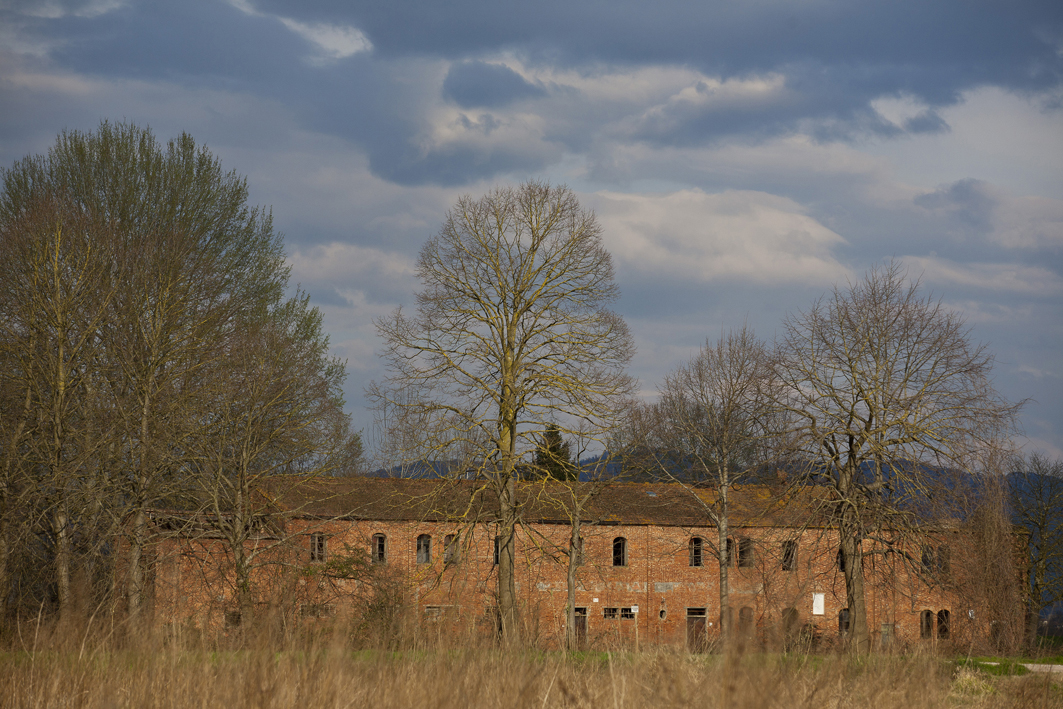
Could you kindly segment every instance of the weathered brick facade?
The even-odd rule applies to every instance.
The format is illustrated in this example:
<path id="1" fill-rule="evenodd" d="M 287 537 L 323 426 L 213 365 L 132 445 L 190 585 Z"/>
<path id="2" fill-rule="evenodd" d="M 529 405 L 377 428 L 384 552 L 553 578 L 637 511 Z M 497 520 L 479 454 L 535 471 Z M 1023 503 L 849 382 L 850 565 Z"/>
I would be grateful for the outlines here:
<path id="1" fill-rule="evenodd" d="M 420 623 L 490 635 L 493 631 L 497 572 L 490 504 L 470 512 L 469 483 L 438 494 L 440 483 L 348 478 L 293 498 L 271 501 L 287 511 L 276 532 L 255 540 L 259 561 L 270 562 L 254 571 L 256 604 L 284 606 L 296 617 L 352 613 L 385 580 L 401 592 L 404 611 Z M 706 524 L 696 494 L 678 485 L 617 484 L 605 489 L 583 513 L 583 558 L 576 577 L 577 629 L 591 647 L 698 643 L 715 638 L 719 629 L 719 576 L 715 528 Z M 738 490 L 731 535 L 730 602 L 736 629 L 751 643 L 775 645 L 789 639 L 832 643 L 840 634 L 840 614 L 846 606 L 844 576 L 839 567 L 837 531 L 809 511 L 814 498 L 779 500 L 763 488 Z M 865 542 L 865 571 L 869 628 L 878 646 L 943 640 L 956 641 L 987 631 L 974 602 L 964 597 L 964 560 L 971 552 L 968 538 L 956 530 L 938 530 L 919 540 L 898 541 L 887 554 L 885 544 Z M 571 530 L 555 490 L 529 485 L 524 527 L 519 530 L 517 588 L 527 633 L 545 647 L 564 644 L 567 551 Z M 236 611 L 232 577 L 221 540 L 185 531 L 161 536 L 156 548 L 155 617 L 161 623 L 219 626 Z"/>

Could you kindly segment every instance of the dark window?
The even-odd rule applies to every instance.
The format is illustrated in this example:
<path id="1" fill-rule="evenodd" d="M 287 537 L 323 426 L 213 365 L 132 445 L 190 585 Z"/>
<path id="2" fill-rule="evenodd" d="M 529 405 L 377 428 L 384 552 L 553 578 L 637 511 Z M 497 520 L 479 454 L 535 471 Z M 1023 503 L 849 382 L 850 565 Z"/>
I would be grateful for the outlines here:
<path id="1" fill-rule="evenodd" d="M 923 545 L 921 551 L 921 563 L 923 571 L 927 573 L 933 572 L 936 566 L 934 548 L 928 545 Z"/>
<path id="2" fill-rule="evenodd" d="M 613 540 L 613 566 L 620 567 L 627 566 L 628 559 L 627 554 L 626 539 L 622 537 L 618 537 Z"/>
<path id="3" fill-rule="evenodd" d="M 793 540 L 783 541 L 782 548 L 782 570 L 787 571 L 791 571 L 795 569 L 797 561 L 797 542 Z"/>
<path id="4" fill-rule="evenodd" d="M 418 564 L 426 564 L 431 563 L 431 535 L 423 534 L 417 537 L 416 560 Z"/>
<path id="5" fill-rule="evenodd" d="M 753 566 L 754 557 L 753 552 L 753 540 L 746 538 L 739 539 L 738 556 L 738 566 L 741 568 L 749 568 Z"/>
<path id="6" fill-rule="evenodd" d="M 224 616 L 226 627 L 238 627 L 241 625 L 242 617 L 240 611 L 236 610 L 237 611 L 225 611 Z"/>
<path id="7" fill-rule="evenodd" d="M 839 571 L 844 572 L 846 571 L 846 561 L 844 553 L 842 549 L 839 549 L 837 553 L 836 560 Z"/>
<path id="8" fill-rule="evenodd" d="M 425 606 L 425 615 L 427 619 L 434 620 L 440 620 L 443 616 L 443 606 Z"/>
<path id="9" fill-rule="evenodd" d="M 335 615 L 335 607 L 331 604 L 319 603 L 301 604 L 300 611 L 301 615 L 305 617 L 318 618 L 323 618 Z"/>
<path id="10" fill-rule="evenodd" d="M 500 539 L 496 536 L 494 540 L 493 564 L 496 566 L 499 565 L 500 553 Z"/>
<path id="11" fill-rule="evenodd" d="M 620 609 L 620 617 L 623 619 L 635 619 L 635 614 L 631 607 L 625 607 Z"/>
<path id="12" fill-rule="evenodd" d="M 800 616 L 799 612 L 796 608 L 791 607 L 784 609 L 782 615 L 782 621 L 784 636 L 788 643 L 794 639 L 796 633 L 799 629 L 800 625 Z"/>
<path id="13" fill-rule="evenodd" d="M 313 562 L 322 562 L 326 561 L 327 550 L 326 541 L 326 536 L 322 533 L 312 533 L 310 536 L 310 560 Z"/>
<path id="14" fill-rule="evenodd" d="M 937 613 L 937 637 L 943 640 L 949 638 L 950 611 L 944 608 Z"/>
<path id="15" fill-rule="evenodd" d="M 380 564 L 386 563 L 387 559 L 387 539 L 385 534 L 375 534 L 372 538 L 372 562 Z"/>
<path id="16" fill-rule="evenodd" d="M 460 549 L 457 535 L 451 534 L 444 537 L 444 564 L 454 564 L 458 562 L 460 557 Z"/>
<path id="17" fill-rule="evenodd" d="M 838 618 L 838 631 L 840 635 L 847 635 L 850 628 L 850 613 L 848 608 L 844 608 L 839 611 Z"/>
<path id="18" fill-rule="evenodd" d="M 606 619 L 615 619 L 618 617 L 618 613 L 619 609 L 614 607 L 608 607 L 603 609 L 603 617 Z"/>
<path id="19" fill-rule="evenodd" d="M 934 613 L 930 610 L 923 610 L 920 615 L 920 637 L 923 639 L 929 639 L 933 637 L 934 623 Z"/>
<path id="20" fill-rule="evenodd" d="M 950 548 L 946 545 L 941 545 L 937 551 L 937 568 L 939 573 L 943 576 L 949 576 L 951 568 L 951 555 Z"/>
<path id="21" fill-rule="evenodd" d="M 703 567 L 703 540 L 699 537 L 692 537 L 689 542 L 689 566 L 694 567 Z"/>
<path id="22" fill-rule="evenodd" d="M 667 610 L 663 608 L 659 610 L 659 619 L 661 620 L 665 620 L 667 616 Z"/>

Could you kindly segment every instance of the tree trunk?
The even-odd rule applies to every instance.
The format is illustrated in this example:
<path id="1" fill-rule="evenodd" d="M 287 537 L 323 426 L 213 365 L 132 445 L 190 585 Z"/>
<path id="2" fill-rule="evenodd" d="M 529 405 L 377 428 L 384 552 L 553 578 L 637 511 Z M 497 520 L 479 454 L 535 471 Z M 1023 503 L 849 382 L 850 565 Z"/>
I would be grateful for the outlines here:
<path id="1" fill-rule="evenodd" d="M 862 564 L 862 552 L 860 543 L 853 528 L 853 520 L 849 519 L 847 525 L 845 517 L 851 518 L 854 513 L 846 511 L 841 528 L 841 547 L 845 562 L 846 595 L 849 614 L 850 651 L 857 654 L 867 654 L 871 647 L 869 629 L 867 623 L 865 588 Z"/>
<path id="2" fill-rule="evenodd" d="M 503 485 L 500 503 L 501 521 L 499 539 L 499 571 L 498 590 L 499 616 L 503 641 L 509 643 L 514 642 L 518 634 L 518 621 L 515 582 L 516 561 L 515 554 L 515 534 L 517 518 L 516 491 L 515 481 L 511 476 Z"/>
<path id="3" fill-rule="evenodd" d="M 721 639 L 725 644 L 729 643 L 732 637 L 732 620 L 729 602 L 729 557 L 727 545 L 729 531 L 728 512 L 728 498 L 729 486 L 725 484 L 720 486 L 720 510 L 717 521 L 718 533 L 719 581 L 719 594 L 720 616 Z"/>
<path id="4" fill-rule="evenodd" d="M 579 649 L 575 626 L 576 577 L 582 551 L 580 540 L 581 524 L 579 514 L 575 513 L 572 520 L 566 581 L 567 587 L 566 648 L 571 652 Z"/>
<path id="5" fill-rule="evenodd" d="M 131 621 L 135 624 L 139 619 L 142 611 L 144 592 L 144 576 L 143 559 L 147 533 L 147 515 L 142 504 L 138 504 L 133 521 L 133 529 L 130 537 L 128 610 Z"/>
<path id="6" fill-rule="evenodd" d="M 61 496 L 53 517 L 53 532 L 55 540 L 55 565 L 57 597 L 59 608 L 59 617 L 61 622 L 69 619 L 71 610 L 71 543 L 69 531 L 69 519 L 65 500 Z"/>

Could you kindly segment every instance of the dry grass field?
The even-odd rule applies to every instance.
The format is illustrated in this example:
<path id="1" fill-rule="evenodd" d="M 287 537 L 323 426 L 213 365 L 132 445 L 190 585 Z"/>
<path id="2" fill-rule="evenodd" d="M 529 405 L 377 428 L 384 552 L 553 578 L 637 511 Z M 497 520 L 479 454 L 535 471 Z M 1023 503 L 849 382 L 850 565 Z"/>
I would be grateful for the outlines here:
<path id="1" fill-rule="evenodd" d="M 101 708 L 124 707 L 306 707 L 439 708 L 470 709 L 476 707 L 626 707 L 777 707 L 781 708 L 870 707 L 876 709 L 950 707 L 1022 708 L 1063 706 L 1063 685 L 1047 675 L 995 676 L 947 659 L 930 656 L 872 656 L 858 661 L 843 655 L 710 654 L 694 655 L 672 651 L 615 654 L 593 653 L 579 655 L 480 648 L 422 648 L 397 651 L 350 650 L 332 642 L 302 643 L 302 648 L 267 641 L 221 650 L 196 649 L 170 642 L 141 642 L 134 648 L 108 641 L 92 641 L 77 633 L 62 633 L 62 641 L 42 637 L 42 632 L 25 632 L 12 638 L 0 656 L 0 705 L 7 707 Z"/>

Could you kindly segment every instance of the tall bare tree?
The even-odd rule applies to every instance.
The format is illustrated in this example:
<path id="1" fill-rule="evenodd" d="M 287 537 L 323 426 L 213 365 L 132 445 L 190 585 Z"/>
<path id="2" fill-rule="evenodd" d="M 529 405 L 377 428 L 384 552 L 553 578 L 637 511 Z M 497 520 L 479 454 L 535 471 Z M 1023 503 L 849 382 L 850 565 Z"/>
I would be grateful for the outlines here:
<path id="1" fill-rule="evenodd" d="M 606 307 L 618 296 L 610 256 L 601 243 L 601 229 L 593 214 L 582 209 L 570 189 L 532 181 L 515 188 L 500 188 L 477 200 L 466 196 L 449 212 L 441 232 L 424 245 L 417 264 L 423 286 L 412 318 L 401 311 L 377 323 L 388 373 L 385 381 L 370 388 L 381 413 L 387 413 L 392 433 L 403 435 L 402 457 L 407 460 L 432 461 L 461 459 L 458 472 L 474 474 L 493 490 L 500 502 L 499 611 L 504 638 L 514 639 L 518 626 L 515 580 L 514 538 L 520 512 L 515 479 L 520 458 L 534 451 L 548 421 L 557 421 L 563 434 L 579 426 L 583 435 L 602 438 L 613 423 L 619 401 L 631 391 L 632 381 L 622 372 L 634 349 L 625 322 Z"/>
<path id="2" fill-rule="evenodd" d="M 1011 432 L 1018 406 L 1005 401 L 993 390 L 990 379 L 994 359 L 983 346 L 973 344 L 962 318 L 932 299 L 921 297 L 918 282 L 909 283 L 899 265 L 894 263 L 871 269 L 862 280 L 835 291 L 806 310 L 787 317 L 774 373 L 783 387 L 779 405 L 794 419 L 795 459 L 806 464 L 802 481 L 813 480 L 832 489 L 845 571 L 852 651 L 865 652 L 871 648 L 865 601 L 863 539 L 876 539 L 889 546 L 897 530 L 913 529 L 927 522 L 923 501 L 934 486 L 934 472 L 947 469 L 974 472 Z"/>
<path id="3" fill-rule="evenodd" d="M 729 601 L 729 504 L 731 487 L 751 479 L 772 457 L 781 432 L 780 417 L 776 407 L 770 350 L 746 326 L 723 335 L 714 343 L 706 342 L 696 355 L 667 375 L 657 403 L 639 408 L 632 426 L 640 431 L 631 443 L 633 462 L 642 469 L 650 465 L 652 476 L 687 485 L 714 488 L 716 500 L 710 504 L 698 495 L 693 496 L 704 508 L 708 521 L 717 528 L 716 552 L 719 563 L 719 600 L 723 638 L 731 636 L 731 615 Z"/>
<path id="4" fill-rule="evenodd" d="M 1037 453 L 1027 458 L 1015 460 L 1014 471 L 1008 476 L 1009 500 L 1012 522 L 1022 526 L 1028 533 L 1028 570 L 1026 642 L 1031 646 L 1035 643 L 1041 611 L 1063 601 L 1063 461 L 1049 459 Z"/>

